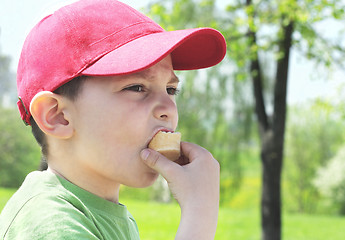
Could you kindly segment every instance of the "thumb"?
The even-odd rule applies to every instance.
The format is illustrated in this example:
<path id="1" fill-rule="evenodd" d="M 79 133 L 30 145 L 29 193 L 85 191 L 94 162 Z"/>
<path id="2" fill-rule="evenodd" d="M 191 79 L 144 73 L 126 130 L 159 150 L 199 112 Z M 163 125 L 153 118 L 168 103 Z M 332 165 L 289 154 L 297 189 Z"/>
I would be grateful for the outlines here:
<path id="1" fill-rule="evenodd" d="M 146 165 L 153 169 L 159 173 L 167 180 L 169 179 L 180 166 L 180 165 L 177 164 L 168 159 L 164 156 L 156 151 L 147 148 L 147 149 L 142 150 L 140 155 Z"/>

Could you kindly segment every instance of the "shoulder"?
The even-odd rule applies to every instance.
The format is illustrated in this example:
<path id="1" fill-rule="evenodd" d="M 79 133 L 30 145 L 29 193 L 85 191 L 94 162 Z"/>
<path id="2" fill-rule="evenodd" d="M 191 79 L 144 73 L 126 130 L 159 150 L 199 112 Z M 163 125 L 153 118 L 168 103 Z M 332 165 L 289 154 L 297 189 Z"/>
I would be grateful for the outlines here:
<path id="1" fill-rule="evenodd" d="M 6 238 L 13 239 L 12 236 L 16 239 L 81 239 L 100 239 L 101 237 L 96 227 L 93 222 L 89 217 L 87 211 L 79 206 L 75 206 L 76 200 L 63 193 L 57 193 L 53 194 L 43 193 L 33 197 L 26 202 L 17 213 L 10 224 L 6 232 Z"/>
<path id="2" fill-rule="evenodd" d="M 25 180 L 24 184 L 10 200 L 5 207 L 0 217 L 0 238 L 9 239 L 97 239 L 101 239 L 99 232 L 94 223 L 90 212 L 78 198 L 69 191 L 63 188 L 53 179 L 40 178 L 41 181 L 33 181 L 32 175 L 31 178 Z"/>

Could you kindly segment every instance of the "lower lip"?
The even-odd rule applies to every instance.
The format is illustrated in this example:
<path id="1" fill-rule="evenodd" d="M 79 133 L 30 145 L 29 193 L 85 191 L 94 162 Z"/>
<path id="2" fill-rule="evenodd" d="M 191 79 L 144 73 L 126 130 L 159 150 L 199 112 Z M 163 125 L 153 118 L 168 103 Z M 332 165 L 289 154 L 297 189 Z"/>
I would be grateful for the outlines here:
<path id="1" fill-rule="evenodd" d="M 169 130 L 163 129 L 161 130 L 160 130 L 157 132 L 156 133 L 153 137 L 159 133 L 159 132 L 168 133 L 172 133 L 174 132 Z"/>

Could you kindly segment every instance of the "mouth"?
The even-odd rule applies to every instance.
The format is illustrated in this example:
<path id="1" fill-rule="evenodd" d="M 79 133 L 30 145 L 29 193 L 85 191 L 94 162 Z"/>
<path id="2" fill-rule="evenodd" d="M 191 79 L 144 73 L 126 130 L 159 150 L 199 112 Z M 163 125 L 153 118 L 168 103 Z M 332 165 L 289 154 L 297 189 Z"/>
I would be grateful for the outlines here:
<path id="1" fill-rule="evenodd" d="M 160 132 L 167 133 L 173 133 L 174 131 L 173 130 L 165 129 L 161 129 L 159 130 L 155 133 L 153 137 L 158 133 Z"/>
<path id="2" fill-rule="evenodd" d="M 169 133 L 174 133 L 174 131 L 170 129 L 164 128 L 159 128 L 159 130 L 158 128 L 150 138 L 146 145 L 148 147 L 149 144 L 156 135 L 157 134 L 160 132 Z"/>

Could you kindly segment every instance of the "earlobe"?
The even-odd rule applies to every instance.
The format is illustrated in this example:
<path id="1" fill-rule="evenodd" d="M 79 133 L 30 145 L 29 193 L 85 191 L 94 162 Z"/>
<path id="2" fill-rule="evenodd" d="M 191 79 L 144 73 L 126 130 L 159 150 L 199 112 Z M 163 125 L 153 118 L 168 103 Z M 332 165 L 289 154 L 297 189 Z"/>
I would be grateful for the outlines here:
<path id="1" fill-rule="evenodd" d="M 36 94 L 32 100 L 30 104 L 30 111 L 33 117 L 37 124 L 40 128 L 45 134 L 53 136 L 57 138 L 64 139 L 70 138 L 73 134 L 73 128 L 70 115 L 68 109 L 70 101 L 62 96 L 48 91 L 43 91 Z"/>

